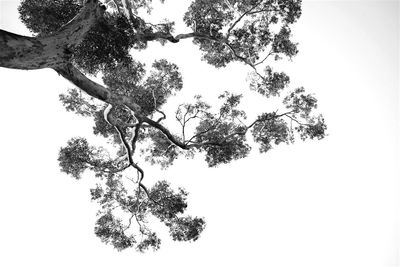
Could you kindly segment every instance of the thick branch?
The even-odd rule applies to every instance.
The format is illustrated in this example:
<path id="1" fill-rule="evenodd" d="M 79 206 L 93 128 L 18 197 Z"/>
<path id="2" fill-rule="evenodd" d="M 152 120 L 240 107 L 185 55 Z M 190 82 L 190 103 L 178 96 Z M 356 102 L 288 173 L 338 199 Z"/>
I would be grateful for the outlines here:
<path id="1" fill-rule="evenodd" d="M 198 148 L 200 147 L 209 145 L 214 146 L 219 146 L 223 145 L 219 142 L 211 141 L 205 141 L 207 142 L 188 144 L 183 142 L 179 140 L 165 127 L 159 123 L 150 119 L 146 117 L 141 117 L 142 121 L 159 130 L 174 144 L 182 149 L 187 150 L 193 148 Z"/>
<path id="2" fill-rule="evenodd" d="M 120 1 L 122 2 L 124 10 L 125 15 L 129 20 L 133 21 L 135 19 L 135 15 L 133 14 L 132 9 L 131 2 L 128 0 L 124 0 Z"/>
<path id="3" fill-rule="evenodd" d="M 91 96 L 104 102 L 111 104 L 118 104 L 126 106 L 134 112 L 140 112 L 140 107 L 130 98 L 126 96 L 120 95 L 113 93 L 105 87 L 89 79 L 76 68 L 71 64 L 67 64 L 54 68 L 59 74 L 68 80 Z"/>
<path id="4" fill-rule="evenodd" d="M 159 123 L 148 118 L 144 116 L 139 118 L 146 123 L 155 128 L 159 130 L 173 143 L 179 147 L 183 149 L 188 149 L 188 146 L 184 143 L 179 140 L 174 136 L 172 134 L 169 130 Z"/>
<path id="5" fill-rule="evenodd" d="M 54 42 L 47 42 L 51 40 L 48 38 L 46 43 L 43 39 L 18 35 L 13 33 L 2 30 L 0 30 L 0 67 L 19 69 L 26 70 L 39 69 L 56 66 L 62 64 L 66 61 L 66 55 L 64 50 Z"/>
<path id="6" fill-rule="evenodd" d="M 80 43 L 83 39 L 85 35 L 91 28 L 103 15 L 106 7 L 101 5 L 98 0 L 88 0 L 78 14 L 69 22 L 63 26 L 55 33 L 43 38 L 51 38 L 57 36 L 61 36 L 61 38 L 65 38 L 64 42 L 70 46 L 74 46 Z"/>
<path id="7" fill-rule="evenodd" d="M 70 54 L 70 48 L 80 43 L 88 31 L 98 18 L 102 16 L 104 9 L 99 5 L 98 0 L 89 0 L 74 19 L 65 25 L 57 32 L 46 36 L 34 37 L 23 36 L 0 30 L 0 67 L 29 70 L 47 68 L 53 68 L 65 63 L 69 60 Z"/>
<path id="8" fill-rule="evenodd" d="M 174 36 L 170 33 L 166 32 L 156 32 L 152 33 L 148 33 L 144 34 L 138 38 L 143 39 L 147 41 L 151 41 L 159 39 L 164 39 L 169 41 L 173 43 L 177 43 L 181 40 L 183 39 L 194 38 L 206 39 L 214 41 L 226 41 L 211 36 L 209 35 L 197 32 L 193 32 L 189 33 L 181 34 Z"/>

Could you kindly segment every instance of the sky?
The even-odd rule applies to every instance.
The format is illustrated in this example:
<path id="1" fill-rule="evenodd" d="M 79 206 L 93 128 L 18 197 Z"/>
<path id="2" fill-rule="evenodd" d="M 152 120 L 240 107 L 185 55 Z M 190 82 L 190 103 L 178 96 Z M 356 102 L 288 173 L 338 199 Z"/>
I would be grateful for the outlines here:
<path id="1" fill-rule="evenodd" d="M 292 79 L 291 87 L 303 86 L 319 99 L 319 111 L 325 116 L 329 134 L 324 140 L 299 142 L 293 145 L 279 145 L 266 154 L 259 154 L 255 148 L 249 157 L 217 168 L 207 168 L 206 164 L 199 156 L 192 160 L 180 160 L 165 172 L 151 167 L 146 182 L 150 184 L 159 179 L 165 179 L 189 192 L 189 214 L 206 217 L 207 226 L 199 240 L 192 243 L 179 243 L 171 241 L 166 231 L 160 233 L 163 242 L 160 251 L 141 254 L 129 249 L 122 252 L 102 243 L 93 233 L 96 205 L 90 202 L 89 189 L 94 180 L 84 179 L 78 181 L 59 172 L 57 158 L 59 149 L 73 136 L 85 136 L 94 142 L 99 141 L 91 135 L 91 121 L 66 112 L 58 100 L 58 95 L 73 86 L 51 70 L 23 71 L 0 68 L 2 124 L 0 134 L 0 266 L 159 266 L 399 266 L 400 239 L 399 100 L 399 1 L 304 1 L 302 17 L 293 28 L 295 40 L 299 42 L 299 53 L 290 64 L 281 65 Z M 249 110 L 249 116 L 254 115 L 258 107 L 269 107 L 264 99 L 249 93 L 246 81 L 247 69 L 239 64 L 233 64 L 224 69 L 218 70 L 200 61 L 199 51 L 188 40 L 161 48 L 154 44 L 149 50 L 133 56 L 150 62 L 157 57 L 164 57 L 178 64 L 184 77 L 184 88 L 177 101 L 187 99 L 197 92 L 211 98 L 226 89 L 246 94 L 243 105 Z M 25 35 L 30 34 L 18 20 L 18 1 L 0 0 L 0 28 Z M 183 13 L 185 6 L 171 0 L 162 9 L 163 15 Z"/>

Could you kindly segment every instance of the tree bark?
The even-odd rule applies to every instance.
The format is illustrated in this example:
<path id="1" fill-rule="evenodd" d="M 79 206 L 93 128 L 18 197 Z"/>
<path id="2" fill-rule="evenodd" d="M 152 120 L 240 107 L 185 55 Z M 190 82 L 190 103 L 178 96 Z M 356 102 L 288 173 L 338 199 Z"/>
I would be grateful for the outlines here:
<path id="1" fill-rule="evenodd" d="M 0 30 L 0 67 L 29 70 L 48 68 L 54 68 L 68 62 L 71 49 L 82 41 L 85 35 L 99 18 L 103 15 L 104 9 L 98 2 L 98 0 L 89 0 L 74 19 L 65 25 L 57 32 L 46 36 L 32 37 L 22 36 L 2 30 Z"/>
<path id="2" fill-rule="evenodd" d="M 52 68 L 59 74 L 68 80 L 91 96 L 112 105 L 116 104 L 125 105 L 138 115 L 140 115 L 140 106 L 133 102 L 131 98 L 113 93 L 105 87 L 92 81 L 71 64 L 71 50 L 83 40 L 86 34 L 97 21 L 102 18 L 105 8 L 100 4 L 98 0 L 87 0 L 78 14 L 58 31 L 49 35 L 33 37 L 18 35 L 4 30 L 0 30 L 0 67 L 28 70 L 32 70 L 46 68 Z M 172 42 L 177 42 L 181 39 L 196 37 L 204 37 L 195 33 L 183 34 L 174 37 L 170 34 L 162 33 L 155 33 L 145 37 L 146 41 L 157 39 L 167 39 Z M 176 140 L 177 145 L 184 148 L 186 145 Z M 128 10 L 131 8 L 127 6 Z"/>
<path id="3" fill-rule="evenodd" d="M 75 18 L 65 25 L 56 33 L 41 37 L 30 37 L 18 35 L 0 29 L 0 67 L 28 70 L 32 70 L 46 68 L 52 68 L 59 74 L 68 80 L 91 96 L 104 102 L 111 104 L 116 104 L 125 105 L 136 113 L 140 112 L 140 107 L 130 98 L 125 96 L 113 94 L 109 89 L 93 81 L 88 78 L 70 63 L 70 50 L 82 41 L 85 35 L 96 22 L 103 15 L 104 9 L 97 0 L 88 0 L 85 5 Z"/>

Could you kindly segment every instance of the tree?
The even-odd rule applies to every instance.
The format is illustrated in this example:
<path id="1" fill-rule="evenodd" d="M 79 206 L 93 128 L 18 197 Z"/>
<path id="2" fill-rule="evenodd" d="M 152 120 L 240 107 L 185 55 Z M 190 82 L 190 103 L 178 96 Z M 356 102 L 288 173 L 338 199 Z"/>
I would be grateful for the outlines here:
<path id="1" fill-rule="evenodd" d="M 93 145 L 83 138 L 72 138 L 59 152 L 59 164 L 62 171 L 79 180 L 87 169 L 94 173 L 99 182 L 90 192 L 93 200 L 99 203 L 100 209 L 94 232 L 103 242 L 112 244 L 118 250 L 134 247 L 140 252 L 149 248 L 158 249 L 161 241 L 150 226 L 146 218 L 153 216 L 165 224 L 174 240 L 183 241 L 196 241 L 206 225 L 203 218 L 184 215 L 187 205 L 187 192 L 183 189 L 174 190 L 167 181 L 159 181 L 149 189 L 145 184 L 144 172 L 138 160 L 143 159 L 167 169 L 178 157 L 192 157 L 198 153 L 204 154 L 206 162 L 212 167 L 246 157 L 252 148 L 247 139 L 251 135 L 262 153 L 269 151 L 272 147 L 281 143 L 293 143 L 297 136 L 301 139 L 320 139 L 325 136 L 326 126 L 323 117 L 315 113 L 317 99 L 300 86 L 282 96 L 283 91 L 288 88 L 290 78 L 283 72 L 274 71 L 270 64 L 283 58 L 292 58 L 298 53 L 297 44 L 291 40 L 291 26 L 301 16 L 301 1 L 297 0 L 194 0 L 183 18 L 190 32 L 174 34 L 174 22 L 166 21 L 156 24 L 148 23 L 139 15 L 144 10 L 151 11 L 151 0 L 109 0 L 102 2 L 95 0 L 84 1 L 70 0 L 23 0 L 19 8 L 20 18 L 36 36 L 32 37 L 21 36 L 0 29 L 0 67 L 30 70 L 51 68 L 76 86 L 60 96 L 60 100 L 67 110 L 94 119 L 94 134 L 102 136 L 111 142 L 116 148 L 115 154 Z M 164 103 L 183 88 L 182 78 L 177 65 L 164 59 L 156 60 L 148 71 L 144 64 L 134 59 L 130 51 L 146 49 L 148 42 L 175 43 L 190 37 L 202 52 L 202 60 L 220 69 L 232 62 L 240 62 L 249 67 L 249 87 L 265 98 L 281 98 L 283 111 L 267 111 L 250 120 L 240 106 L 242 96 L 225 91 L 219 98 L 220 106 L 216 108 L 206 103 L 199 94 L 192 101 L 179 105 L 173 115 L 180 129 L 177 133 L 166 126 L 167 114 L 163 110 Z M 88 77 L 100 74 L 104 85 L 95 82 Z M 131 169 L 136 170 L 137 176 L 132 178 Z"/>

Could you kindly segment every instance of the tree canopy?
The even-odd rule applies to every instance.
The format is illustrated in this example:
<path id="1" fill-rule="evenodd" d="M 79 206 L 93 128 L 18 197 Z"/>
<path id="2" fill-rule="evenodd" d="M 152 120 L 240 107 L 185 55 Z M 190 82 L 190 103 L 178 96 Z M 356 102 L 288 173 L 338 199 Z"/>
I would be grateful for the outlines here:
<path id="1" fill-rule="evenodd" d="M 323 139 L 326 132 L 326 125 L 322 116 L 316 112 L 317 99 L 302 87 L 289 90 L 290 77 L 283 72 L 273 71 L 273 63 L 285 58 L 291 59 L 298 53 L 297 44 L 292 41 L 291 25 L 297 21 L 301 14 L 301 0 L 194 0 L 183 17 L 188 33 L 175 33 L 173 21 L 164 20 L 157 24 L 146 22 L 141 14 L 152 11 L 152 0 L 90 0 L 86 1 L 70 0 L 22 0 L 19 10 L 21 20 L 36 36 L 27 37 L 0 30 L 0 67 L 33 70 L 43 68 L 51 68 L 76 86 L 60 96 L 60 100 L 67 110 L 94 120 L 93 133 L 105 138 L 115 146 L 116 153 L 111 153 L 103 148 L 91 145 L 85 138 L 75 137 L 60 149 L 58 160 L 62 171 L 80 180 L 87 170 L 92 171 L 98 179 L 97 186 L 90 191 L 92 199 L 99 204 L 98 218 L 95 225 L 95 234 L 104 242 L 110 244 L 119 250 L 133 247 L 140 251 L 159 248 L 161 241 L 156 232 L 151 229 L 148 218 L 152 216 L 165 224 L 174 240 L 181 241 L 196 241 L 205 227 L 205 218 L 191 216 L 186 214 L 188 192 L 181 188 L 175 189 L 166 181 L 159 181 L 149 188 L 145 183 L 145 173 L 140 164 L 143 160 L 167 169 L 178 158 L 203 154 L 208 166 L 213 167 L 246 157 L 253 146 L 248 139 L 252 137 L 260 152 L 264 153 L 282 143 L 292 143 L 297 139 Z M 148 68 L 134 57 L 134 53 L 147 48 L 148 42 L 173 43 L 179 46 L 179 40 L 190 38 L 202 53 L 202 60 L 217 68 L 222 68 L 233 62 L 240 62 L 249 67 L 249 89 L 258 92 L 260 98 L 281 98 L 283 111 L 268 110 L 254 118 L 249 118 L 240 107 L 242 95 L 225 91 L 218 99 L 220 107 L 211 106 L 199 95 L 188 101 L 177 106 L 175 114 L 168 114 L 162 109 L 169 99 L 183 89 L 183 80 L 177 65 L 162 58 L 157 60 Z M 172 115 L 181 131 L 175 132 L 164 122 Z M 102 77 L 103 84 L 97 83 L 87 77 L 95 75 Z M 132 169 L 137 173 L 132 177 Z"/>

